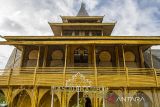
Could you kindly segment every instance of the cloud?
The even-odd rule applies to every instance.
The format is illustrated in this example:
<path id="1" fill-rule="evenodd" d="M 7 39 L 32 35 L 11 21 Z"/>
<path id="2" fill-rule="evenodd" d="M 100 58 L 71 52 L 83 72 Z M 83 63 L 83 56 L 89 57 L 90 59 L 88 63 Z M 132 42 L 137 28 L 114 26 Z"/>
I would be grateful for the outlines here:
<path id="1" fill-rule="evenodd" d="M 157 4 L 158 0 L 157 1 L 157 2 L 152 0 L 130 0 L 113 0 L 111 1 L 103 1 L 101 5 L 99 3 L 99 5 L 93 12 L 94 14 L 98 14 L 100 10 L 101 11 L 100 14 L 102 15 L 106 15 L 105 20 L 106 21 L 117 21 L 117 23 L 113 33 L 113 35 L 142 35 L 151 36 L 155 35 L 159 36 L 160 34 L 160 29 L 159 31 L 160 25 L 160 17 L 159 19 L 160 15 L 159 10 L 160 12 L 160 5 L 157 5 Z M 150 5 L 146 2 L 151 2 L 149 3 L 153 5 Z"/>
<path id="2" fill-rule="evenodd" d="M 72 15 L 70 16 L 76 15 L 80 7 L 81 1 L 83 0 L 0 0 L 0 35 L 53 35 L 53 34 L 48 24 L 48 22 L 61 22 L 60 15 Z M 84 0 L 85 3 L 89 14 L 92 15 L 105 15 L 104 21 L 107 22 L 112 21 L 117 21 L 117 23 L 112 35 L 141 35 L 152 36 L 154 35 L 159 36 L 160 34 L 160 0 Z M 3 48 L 4 51 L 0 51 L 0 57 L 1 55 L 0 62 L 2 63 L 4 57 L 4 59 L 8 58 L 11 52 L 12 48 L 9 46 Z M 0 64 L 4 66 L 4 62 L 3 64 Z"/>
<path id="3" fill-rule="evenodd" d="M 0 45 L 0 69 L 5 67 L 5 65 L 6 65 L 10 55 L 14 47 L 12 46 L 8 46 Z"/>
<path id="4" fill-rule="evenodd" d="M 24 33 L 22 32 L 26 33 L 25 29 L 24 29 L 23 25 L 11 19 L 7 18 L 6 17 L 0 25 L 0 29 L 4 29 L 7 33 L 7 31 L 11 32 L 15 32 L 18 28 L 19 32 L 20 33 Z"/>

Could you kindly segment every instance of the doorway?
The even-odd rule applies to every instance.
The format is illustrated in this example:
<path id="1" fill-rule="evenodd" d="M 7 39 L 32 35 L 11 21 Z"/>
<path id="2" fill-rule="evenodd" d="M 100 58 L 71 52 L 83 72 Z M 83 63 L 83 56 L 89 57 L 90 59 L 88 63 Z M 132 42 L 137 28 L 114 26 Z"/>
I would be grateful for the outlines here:
<path id="1" fill-rule="evenodd" d="M 85 100 L 85 107 L 93 107 L 91 105 L 91 101 L 89 97 L 86 97 Z"/>
<path id="2" fill-rule="evenodd" d="M 81 65 L 88 64 L 88 50 L 82 47 L 80 47 L 74 50 L 74 64 L 77 65 Z"/>
<path id="3" fill-rule="evenodd" d="M 82 92 L 80 92 L 79 95 L 79 107 L 92 107 L 91 101 L 89 97 L 84 97 L 84 93 Z M 71 98 L 69 102 L 69 107 L 77 107 L 78 103 L 77 105 L 77 99 L 78 97 L 76 92 Z"/>

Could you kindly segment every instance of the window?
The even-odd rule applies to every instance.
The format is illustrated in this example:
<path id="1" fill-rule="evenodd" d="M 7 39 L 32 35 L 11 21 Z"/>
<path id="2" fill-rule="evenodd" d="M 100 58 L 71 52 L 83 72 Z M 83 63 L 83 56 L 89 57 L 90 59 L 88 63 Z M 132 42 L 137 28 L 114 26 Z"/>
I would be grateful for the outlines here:
<path id="1" fill-rule="evenodd" d="M 63 33 L 64 36 L 72 36 L 72 32 L 74 31 L 68 30 L 64 30 Z"/>
<path id="2" fill-rule="evenodd" d="M 99 30 L 94 30 L 96 31 L 92 31 L 92 36 L 101 36 L 102 34 L 103 33 Z"/>
<path id="3" fill-rule="evenodd" d="M 74 53 L 74 63 L 88 63 L 88 50 L 83 48 L 79 48 L 75 50 Z"/>

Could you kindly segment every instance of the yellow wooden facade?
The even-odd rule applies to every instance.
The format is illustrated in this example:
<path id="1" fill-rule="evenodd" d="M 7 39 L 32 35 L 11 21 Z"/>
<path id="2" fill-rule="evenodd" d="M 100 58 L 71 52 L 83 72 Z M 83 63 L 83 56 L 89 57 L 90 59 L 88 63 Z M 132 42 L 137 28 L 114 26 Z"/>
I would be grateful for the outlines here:
<path id="1" fill-rule="evenodd" d="M 55 35 L 53 36 L 7 36 L 3 37 L 7 41 L 1 41 L 0 45 L 12 45 L 21 51 L 20 66 L 18 67 L 13 67 L 6 69 L 0 69 L 3 73 L 0 74 L 0 92 L 4 94 L 6 102 L 9 107 L 77 107 L 99 107 L 160 107 L 160 69 L 154 67 L 152 56 L 152 54 L 150 54 L 151 67 L 146 67 L 144 59 L 145 59 L 144 55 L 145 51 L 151 48 L 151 46 L 158 45 L 160 44 L 160 37 L 152 36 L 110 36 L 111 33 L 116 23 L 102 23 L 103 16 L 61 16 L 63 23 L 49 23 Z M 68 36 L 63 35 L 65 31 L 71 32 L 72 29 L 72 35 Z M 100 36 L 93 35 L 93 29 L 95 33 L 97 30 L 101 32 Z M 81 36 L 74 35 L 76 30 L 77 31 L 81 32 Z M 86 29 L 88 34 L 92 34 L 92 36 L 84 36 Z M 84 60 L 81 60 L 81 57 L 75 55 L 83 55 Z M 140 97 L 144 99 L 136 100 L 135 99 Z M 127 100 L 131 97 L 133 101 Z"/>

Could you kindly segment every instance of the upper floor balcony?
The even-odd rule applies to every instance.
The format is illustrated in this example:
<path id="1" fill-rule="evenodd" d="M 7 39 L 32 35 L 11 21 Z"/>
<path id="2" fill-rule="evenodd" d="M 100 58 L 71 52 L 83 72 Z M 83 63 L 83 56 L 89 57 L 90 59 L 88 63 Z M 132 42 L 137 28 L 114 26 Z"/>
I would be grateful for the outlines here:
<path id="1" fill-rule="evenodd" d="M 18 67 L 14 67 L 16 66 L 17 56 L 16 58 L 17 50 L 13 60 L 14 64 L 8 69 L 2 69 L 3 73 L 1 73 L 0 78 L 0 85 L 6 86 L 10 85 L 17 86 L 21 85 L 28 86 L 93 86 L 116 87 L 159 87 L 160 83 L 160 70 L 153 67 L 152 54 L 149 58 L 144 56 L 145 51 L 151 46 L 135 45 L 87 45 L 89 44 L 83 45 L 69 45 L 43 45 L 37 46 L 29 45 L 21 46 L 21 55 L 18 61 Z M 144 57 L 149 59 L 147 63 L 149 62 L 151 66 L 146 65 L 146 62 L 144 61 Z"/>
<path id="2" fill-rule="evenodd" d="M 38 67 L 40 68 L 34 67 L 22 67 L 24 68 L 5 69 L 1 69 L 1 71 L 5 71 L 4 72 L 0 74 L 0 85 L 3 86 L 9 86 L 7 85 L 16 86 L 20 85 L 29 86 L 94 86 L 115 87 L 159 87 L 160 83 L 160 69 L 142 68 L 138 68 L 118 67 Z"/>

